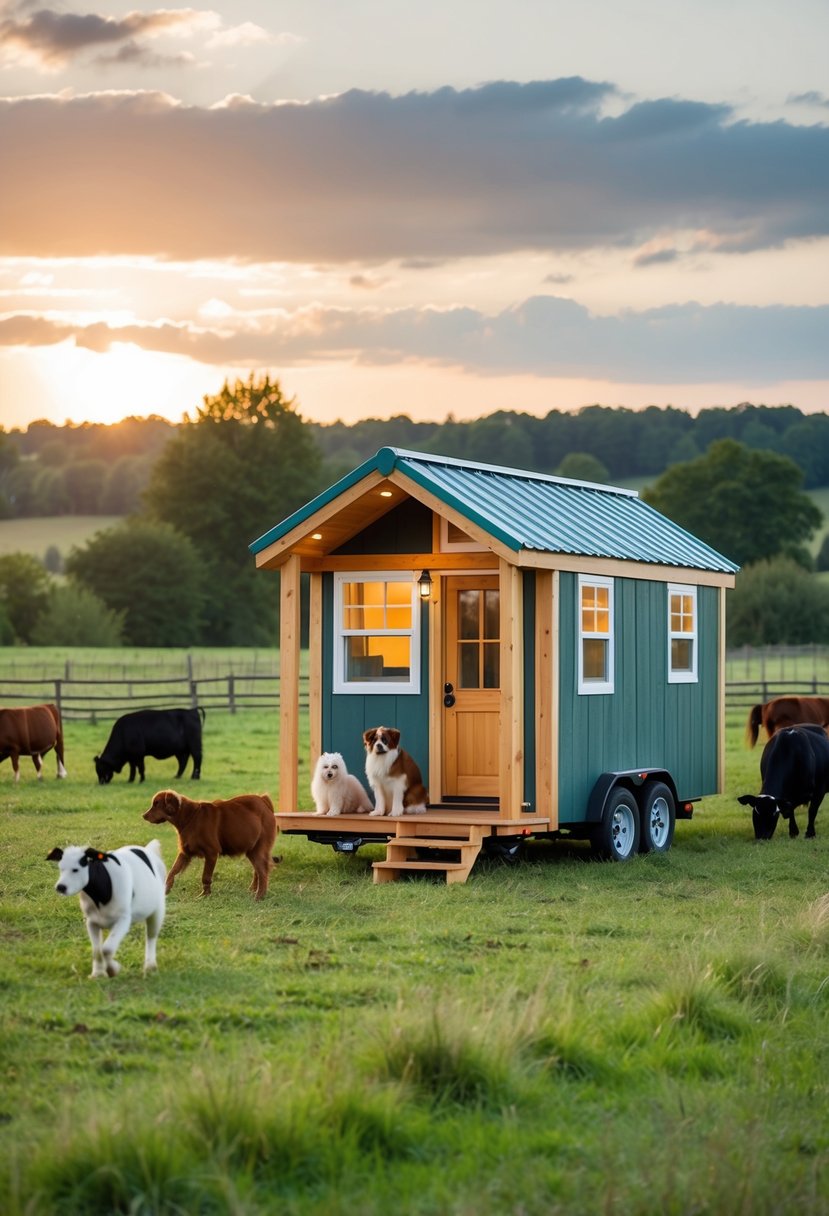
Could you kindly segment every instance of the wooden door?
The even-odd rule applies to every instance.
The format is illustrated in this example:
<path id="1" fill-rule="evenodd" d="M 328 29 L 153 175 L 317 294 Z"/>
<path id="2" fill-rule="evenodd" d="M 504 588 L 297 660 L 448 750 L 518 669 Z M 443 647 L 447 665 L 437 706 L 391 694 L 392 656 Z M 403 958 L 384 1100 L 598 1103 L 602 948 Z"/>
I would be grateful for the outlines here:
<path id="1" fill-rule="evenodd" d="M 444 796 L 499 796 L 500 642 L 500 597 L 498 576 L 470 575 L 449 577 L 445 581 L 443 747 Z"/>

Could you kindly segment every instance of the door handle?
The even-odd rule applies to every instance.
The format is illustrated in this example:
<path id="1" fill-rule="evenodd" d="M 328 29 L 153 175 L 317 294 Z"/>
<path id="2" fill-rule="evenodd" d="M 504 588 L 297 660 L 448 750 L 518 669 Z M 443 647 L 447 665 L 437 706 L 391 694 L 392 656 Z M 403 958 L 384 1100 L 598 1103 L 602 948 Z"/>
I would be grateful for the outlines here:
<path id="1" fill-rule="evenodd" d="M 444 684 L 444 695 L 443 702 L 445 707 L 450 708 L 455 704 L 454 687 L 449 681 Z"/>

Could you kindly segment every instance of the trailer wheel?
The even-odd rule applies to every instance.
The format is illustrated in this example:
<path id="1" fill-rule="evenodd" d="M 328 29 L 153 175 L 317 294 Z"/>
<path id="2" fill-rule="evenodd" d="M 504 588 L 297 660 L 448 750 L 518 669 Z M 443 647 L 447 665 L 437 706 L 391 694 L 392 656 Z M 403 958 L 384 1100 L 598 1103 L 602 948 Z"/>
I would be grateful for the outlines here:
<path id="1" fill-rule="evenodd" d="M 672 791 L 662 782 L 650 782 L 645 786 L 641 815 L 641 830 L 640 849 L 643 853 L 654 852 L 660 853 L 665 852 L 671 847 L 675 824 L 675 803 Z"/>
<path id="2" fill-rule="evenodd" d="M 603 812 L 601 821 L 595 827 L 591 836 L 591 847 L 598 856 L 611 861 L 628 861 L 637 851 L 639 846 L 640 830 L 640 820 L 639 809 L 632 793 L 623 787 L 617 786 L 611 791 Z"/>

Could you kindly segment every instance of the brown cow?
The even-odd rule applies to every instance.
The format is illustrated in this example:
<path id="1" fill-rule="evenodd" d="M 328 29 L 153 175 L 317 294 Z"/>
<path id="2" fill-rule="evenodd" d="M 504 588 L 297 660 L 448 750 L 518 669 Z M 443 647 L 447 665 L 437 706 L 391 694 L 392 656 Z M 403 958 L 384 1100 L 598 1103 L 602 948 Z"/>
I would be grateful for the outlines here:
<path id="1" fill-rule="evenodd" d="M 20 755 L 32 757 L 39 781 L 43 779 L 42 756 L 54 748 L 57 755 L 57 778 L 64 778 L 68 775 L 64 765 L 63 732 L 59 711 L 54 703 L 23 707 L 0 708 L 0 762 L 11 757 L 15 783 L 20 781 L 19 760 Z"/>
<path id="2" fill-rule="evenodd" d="M 203 858 L 202 893 L 205 897 L 211 893 L 212 876 L 218 857 L 245 855 L 253 866 L 254 874 L 251 888 L 257 900 L 263 899 L 268 890 L 269 873 L 273 863 L 271 852 L 276 833 L 276 823 L 272 801 L 268 795 L 240 795 L 227 800 L 194 801 L 170 789 L 157 792 L 143 818 L 153 824 L 170 822 L 178 833 L 178 854 L 167 876 L 165 891 L 169 894 L 176 876 L 188 866 L 193 857 Z"/>
<path id="3" fill-rule="evenodd" d="M 829 698 L 813 696 L 780 696 L 764 704 L 755 705 L 751 710 L 747 721 L 746 734 L 749 747 L 753 747 L 757 741 L 760 727 L 765 728 L 769 740 L 780 728 L 803 724 L 812 724 L 829 728 Z"/>

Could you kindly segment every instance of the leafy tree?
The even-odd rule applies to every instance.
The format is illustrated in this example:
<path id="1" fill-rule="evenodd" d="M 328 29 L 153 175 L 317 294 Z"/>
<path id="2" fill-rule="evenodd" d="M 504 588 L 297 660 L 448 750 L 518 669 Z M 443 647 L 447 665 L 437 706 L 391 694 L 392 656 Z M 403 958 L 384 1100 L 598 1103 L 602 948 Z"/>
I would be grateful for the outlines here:
<path id="1" fill-rule="evenodd" d="M 66 561 L 66 573 L 93 593 L 111 612 L 123 615 L 123 635 L 125 643 L 140 646 L 191 646 L 200 639 L 201 610 L 204 600 L 202 561 L 192 543 L 168 524 L 135 518 L 98 533 L 82 548 L 73 548 Z"/>
<path id="2" fill-rule="evenodd" d="M 779 556 L 771 560 L 752 564 L 738 574 L 735 588 L 727 594 L 727 638 L 729 646 L 829 643 L 829 585 L 818 579 L 789 557 Z"/>
<path id="3" fill-rule="evenodd" d="M 273 577 L 257 571 L 247 545 L 316 494 L 325 482 L 323 463 L 313 435 L 275 381 L 251 375 L 248 380 L 225 385 L 218 395 L 206 398 L 194 421 L 189 419 L 167 445 L 153 469 L 145 499 L 151 514 L 174 525 L 196 546 L 203 564 L 209 593 L 205 606 L 205 640 L 211 644 L 261 644 L 275 641 L 278 625 L 278 602 Z"/>
<path id="4" fill-rule="evenodd" d="M 50 467 L 46 467 L 36 474 L 33 486 L 32 513 L 41 516 L 49 516 L 60 515 L 68 513 L 70 508 L 70 501 L 66 489 L 64 470 Z"/>
<path id="5" fill-rule="evenodd" d="M 9 646 L 14 644 L 15 640 L 15 634 L 4 603 L 0 599 L 0 646 Z"/>
<path id="6" fill-rule="evenodd" d="M 793 459 L 804 472 L 804 485 L 810 488 L 829 484 L 829 416 L 822 414 L 807 417 L 793 423 L 785 432 L 780 441 L 779 450 Z"/>
<path id="7" fill-rule="evenodd" d="M 599 459 L 588 453 L 582 452 L 570 452 L 562 461 L 555 471 L 558 476 L 582 481 L 598 483 L 606 483 L 610 480 L 607 468 Z"/>
<path id="8" fill-rule="evenodd" d="M 4 492 L 10 508 L 11 515 L 16 518 L 37 515 L 37 503 L 36 484 L 40 471 L 36 463 L 31 461 L 21 461 L 4 476 Z"/>
<path id="9" fill-rule="evenodd" d="M 50 578 L 41 562 L 30 554 L 19 552 L 0 556 L 0 603 L 11 626 L 15 641 L 25 643 L 31 643 L 33 627 L 48 601 Z"/>
<path id="10" fill-rule="evenodd" d="M 692 461 L 671 467 L 642 497 L 654 507 L 737 563 L 744 565 L 780 554 L 790 555 L 807 567 L 812 564 L 804 545 L 823 521 L 822 514 L 810 498 L 800 489 L 803 478 L 800 469 L 788 458 L 774 453 L 752 450 L 730 438 L 714 442 L 704 455 Z"/>
<path id="11" fill-rule="evenodd" d="M 117 459 L 109 470 L 102 489 L 100 509 L 103 514 L 128 515 L 138 511 L 141 505 L 141 496 L 147 486 L 151 470 L 151 462 L 148 456 L 127 455 Z"/>
<path id="12" fill-rule="evenodd" d="M 52 586 L 46 605 L 39 615 L 32 631 L 31 641 L 33 645 L 70 647 L 77 646 L 117 647 L 122 644 L 125 613 L 111 610 L 92 591 L 80 584 L 70 581 Z"/>
<path id="13" fill-rule="evenodd" d="M 91 459 L 82 459 L 66 464 L 64 471 L 64 483 L 70 503 L 70 514 L 91 515 L 99 513 L 103 488 L 109 470 L 103 460 Z"/>
<path id="14" fill-rule="evenodd" d="M 822 541 L 819 551 L 815 560 L 815 566 L 817 571 L 823 572 L 829 570 L 829 532 L 827 532 Z"/>

